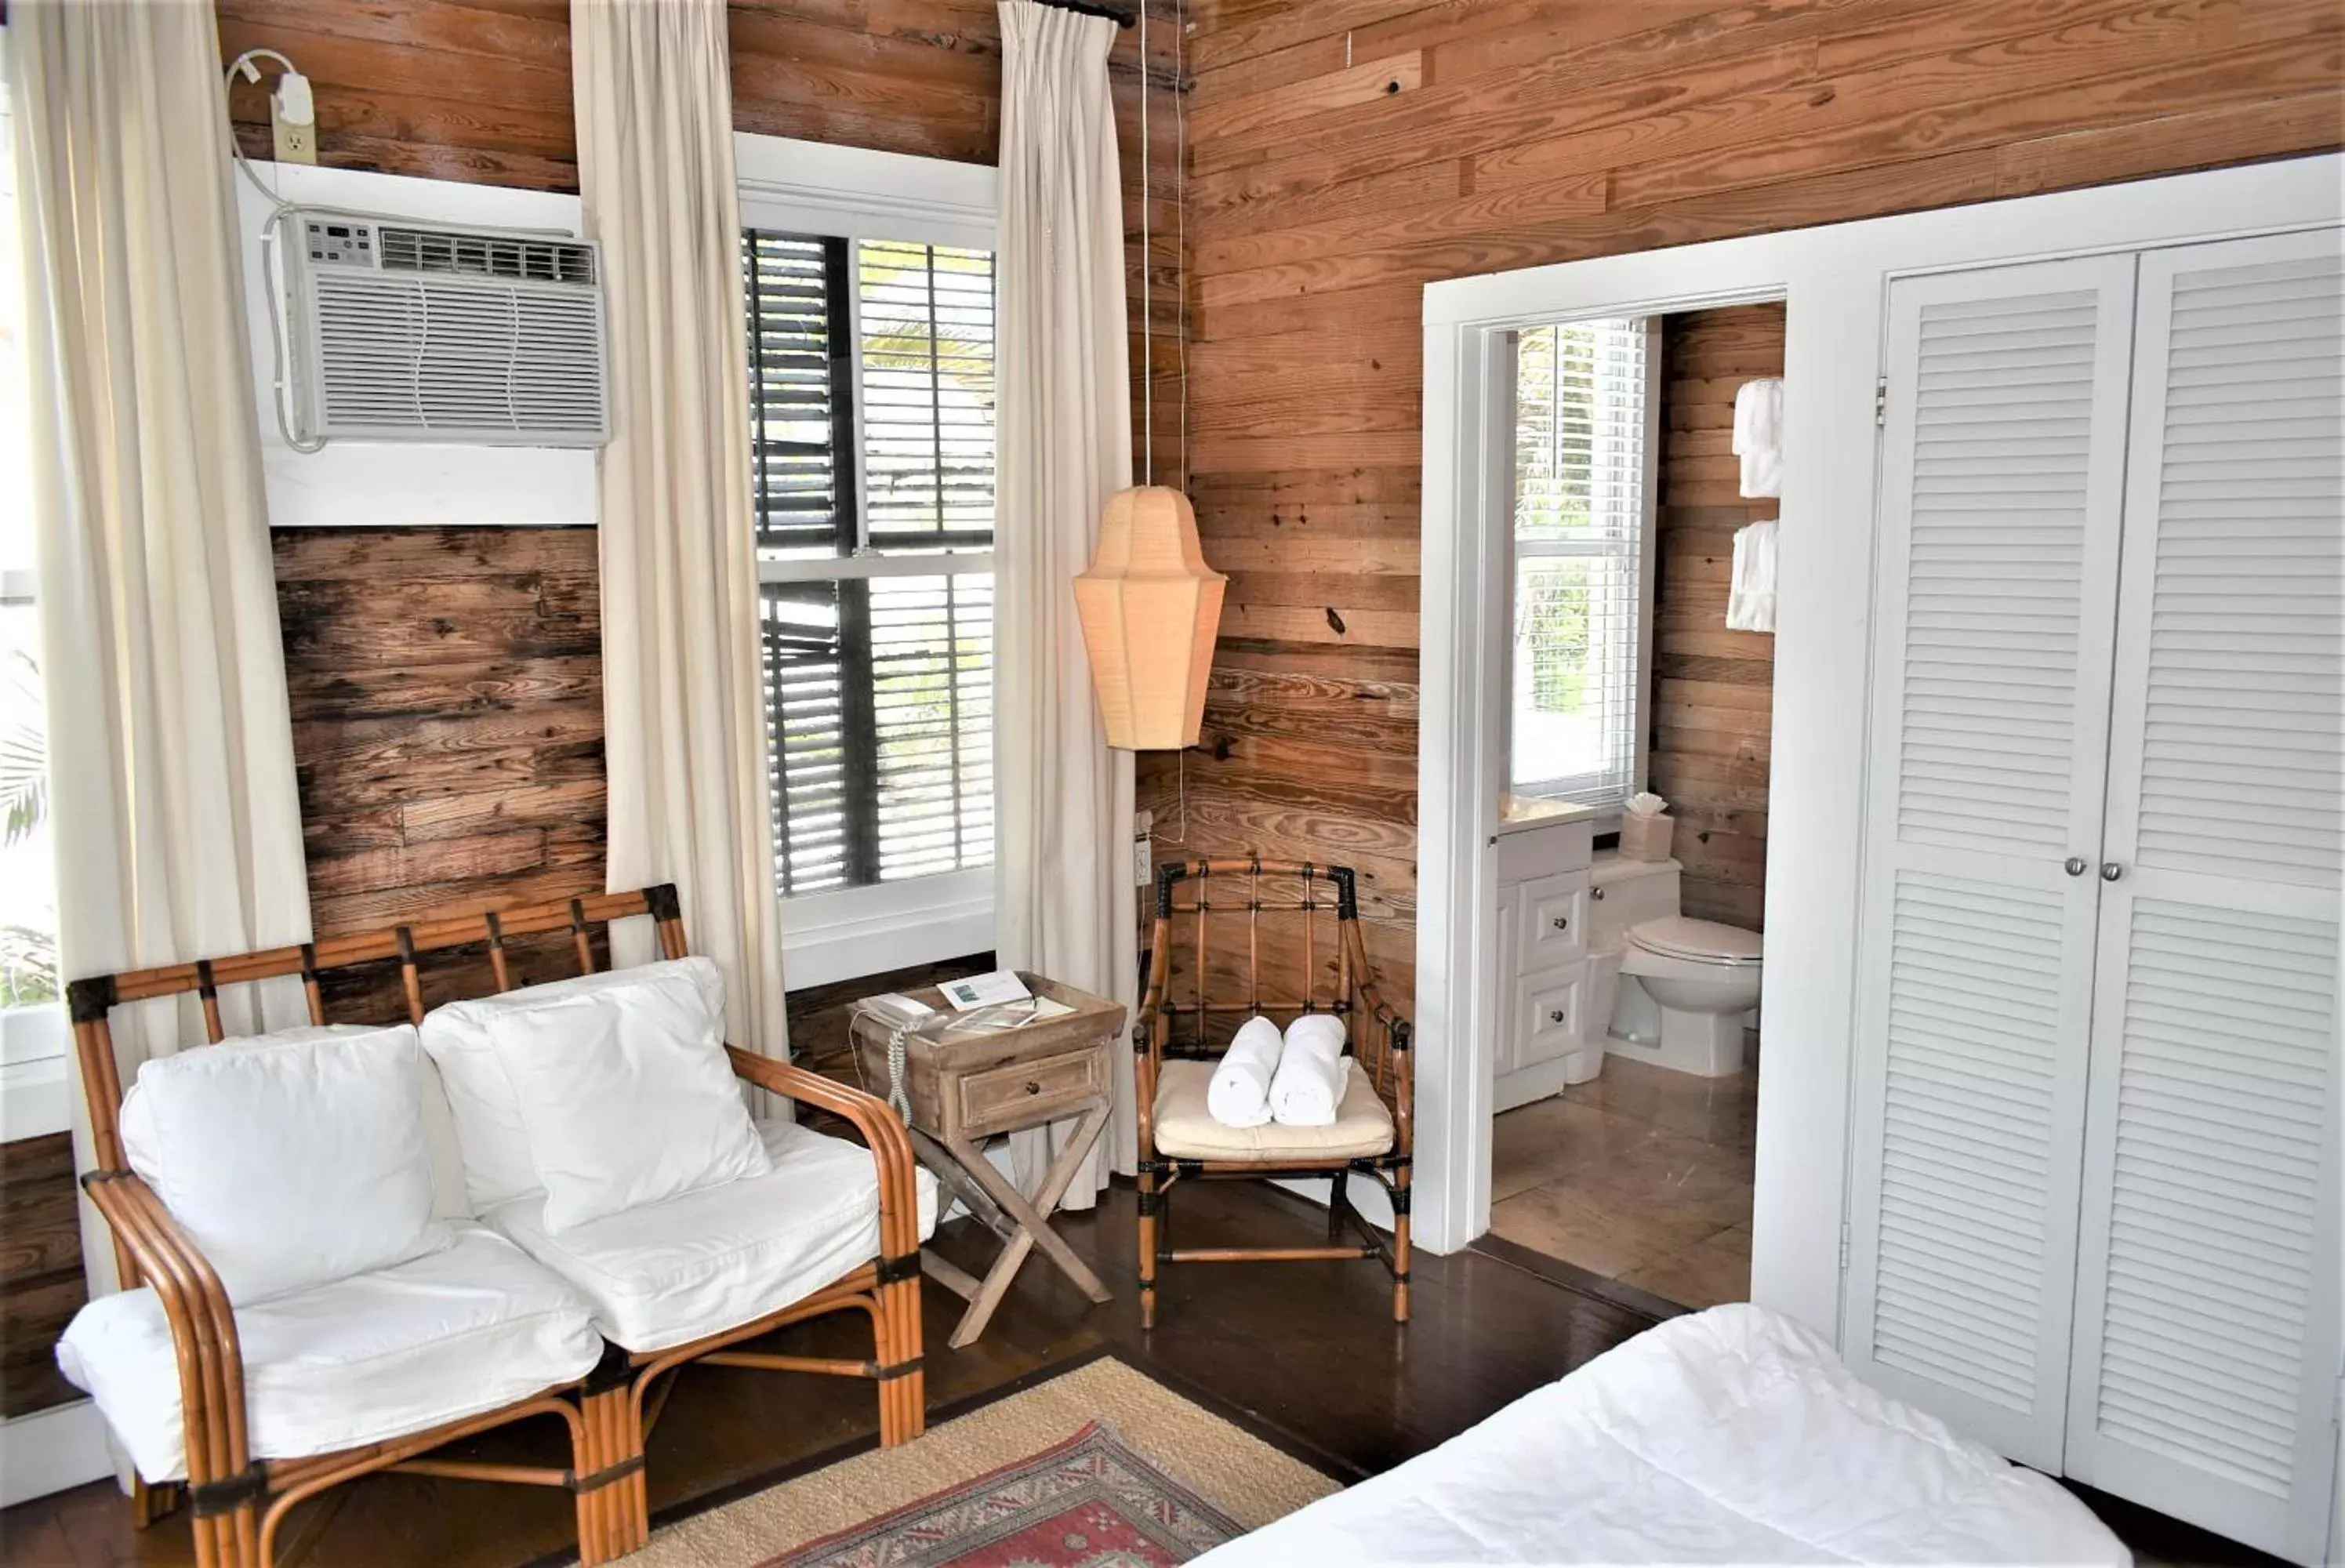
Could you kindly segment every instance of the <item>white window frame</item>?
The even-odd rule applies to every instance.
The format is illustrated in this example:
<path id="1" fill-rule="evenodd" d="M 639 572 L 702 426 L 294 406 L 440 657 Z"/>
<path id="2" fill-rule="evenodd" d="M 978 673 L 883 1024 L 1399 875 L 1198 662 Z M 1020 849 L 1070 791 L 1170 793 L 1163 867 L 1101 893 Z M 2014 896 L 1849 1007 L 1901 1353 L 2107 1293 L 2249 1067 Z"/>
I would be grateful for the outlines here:
<path id="1" fill-rule="evenodd" d="M 61 1001 L 0 1008 L 0 1142 L 66 1131 L 70 1122 L 67 1058 L 72 1045 L 65 1007 Z M 0 603 L 38 602 L 37 575 L 27 568 L 0 568 Z M 5 70 L 0 70 L 0 157 L 14 156 L 10 148 L 10 107 L 6 96 Z M 5 66 L 8 28 L 0 24 L 0 66 Z"/>
<path id="2" fill-rule="evenodd" d="M 1639 503 L 1637 648 L 1629 683 L 1632 696 L 1629 717 L 1633 759 L 1629 794 L 1648 788 L 1653 687 L 1661 405 L 1663 401 L 1661 317 L 1644 317 L 1642 470 Z M 1511 673 L 1519 562 L 1525 559 L 1626 555 L 1597 541 L 1568 540 L 1522 541 L 1515 536 L 1516 495 L 1513 489 L 1512 440 L 1520 420 L 1516 398 L 1520 333 L 1538 327 L 1568 325 L 1581 317 L 1528 325 L 1501 334 L 1492 347 L 1505 362 L 1508 388 L 1505 432 L 1508 442 L 1509 487 L 1497 521 L 1509 559 L 1503 586 L 1503 614 L 1508 640 L 1508 669 Z M 1510 792 L 1531 798 L 1572 800 L 1554 788 L 1567 780 L 1520 781 L 1513 780 L 1513 693 L 1498 709 L 1499 753 Z M 1622 806 L 1599 806 L 1591 823 L 1597 833 L 1618 832 Z"/>
<path id="3" fill-rule="evenodd" d="M 739 132 L 734 137 L 743 227 L 856 240 L 895 240 L 999 251 L 998 174 L 992 167 Z M 988 865 L 860 887 L 787 896 L 782 900 L 785 975 L 793 989 L 989 951 L 995 946 L 995 870 Z M 869 552 L 859 484 L 854 556 L 759 562 L 760 583 L 938 575 L 939 555 L 881 556 Z M 955 572 L 993 572 L 993 551 L 947 551 Z M 859 389 L 862 370 L 859 289 L 849 292 L 855 374 Z M 861 473 L 863 402 L 855 401 L 856 440 L 850 459 Z"/>

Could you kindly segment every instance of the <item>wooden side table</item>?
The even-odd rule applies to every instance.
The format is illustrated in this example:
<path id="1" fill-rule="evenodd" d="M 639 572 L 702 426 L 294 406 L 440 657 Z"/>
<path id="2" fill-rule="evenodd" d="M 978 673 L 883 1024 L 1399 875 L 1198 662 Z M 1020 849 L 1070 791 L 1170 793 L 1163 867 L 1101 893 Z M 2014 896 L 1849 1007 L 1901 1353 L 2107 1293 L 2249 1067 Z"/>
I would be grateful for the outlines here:
<path id="1" fill-rule="evenodd" d="M 1006 1245 L 981 1280 L 924 1248 L 923 1271 L 969 1302 L 949 1343 L 960 1349 L 980 1337 L 1024 1259 L 1037 1248 L 1096 1304 L 1113 1299 L 1100 1279 L 1050 1227 L 1049 1218 L 1101 1135 L 1112 1111 L 1112 1070 L 1127 1013 L 1123 1005 L 1030 973 L 1020 972 L 1030 991 L 1071 1010 L 1012 1029 L 971 1036 L 907 1036 L 903 1080 L 912 1143 L 922 1164 Z M 1078 1116 L 1083 1119 L 1050 1168 L 1041 1190 L 1031 1201 L 992 1165 L 980 1146 L 993 1136 L 1034 1128 Z M 871 1093 L 888 1093 L 889 1028 L 859 1015 L 852 1029 L 858 1067 Z M 935 986 L 909 995 L 944 1013 L 950 1008 Z"/>

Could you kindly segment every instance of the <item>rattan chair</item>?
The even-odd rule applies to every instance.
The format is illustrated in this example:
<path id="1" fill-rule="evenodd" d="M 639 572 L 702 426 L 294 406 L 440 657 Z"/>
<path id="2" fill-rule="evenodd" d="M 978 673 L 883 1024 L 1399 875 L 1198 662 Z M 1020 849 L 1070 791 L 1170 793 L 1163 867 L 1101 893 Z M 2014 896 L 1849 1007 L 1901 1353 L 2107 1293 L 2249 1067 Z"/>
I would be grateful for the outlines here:
<path id="1" fill-rule="evenodd" d="M 382 1470 L 567 1489 L 574 1493 L 581 1563 L 596 1565 L 637 1549 L 649 1535 L 643 1448 L 677 1368 L 689 1361 L 876 1379 L 882 1444 L 904 1442 L 924 1430 L 917 1169 L 902 1121 L 880 1100 L 796 1067 L 728 1047 L 736 1075 L 781 1096 L 843 1117 L 871 1148 L 878 1174 L 880 1257 L 783 1310 L 691 1343 L 636 1355 L 610 1345 L 589 1376 L 495 1411 L 341 1452 L 254 1462 L 248 1445 L 244 1377 L 235 1314 L 216 1274 L 146 1182 L 128 1169 L 117 1123 L 123 1092 L 107 1021 L 113 1007 L 191 992 L 198 995 L 209 1042 L 223 1039 L 218 987 L 299 975 L 312 1023 L 328 1022 L 320 976 L 336 970 L 396 959 L 411 1021 L 425 1016 L 419 958 L 426 954 L 485 946 L 497 990 L 513 988 L 506 941 L 550 932 L 570 936 L 581 974 L 596 969 L 595 929 L 626 917 L 653 916 L 665 957 L 689 953 L 675 887 L 661 886 L 429 922 L 240 956 L 73 981 L 67 991 L 94 1135 L 96 1167 L 82 1181 L 111 1230 L 124 1288 L 153 1286 L 178 1351 L 188 1468 L 185 1486 L 134 1486 L 135 1522 L 142 1528 L 188 1499 L 198 1568 L 269 1568 L 287 1511 L 332 1487 Z M 431 1456 L 431 1450 L 498 1426 L 533 1417 L 555 1417 L 568 1425 L 574 1462 L 562 1469 Z M 875 1356 L 855 1361 L 775 1355 L 734 1348 L 782 1325 L 836 1311 L 867 1312 L 875 1327 Z"/>
<path id="2" fill-rule="evenodd" d="M 1378 993 L 1359 929 L 1355 875 L 1350 868 L 1278 861 L 1204 859 L 1160 865 L 1145 997 L 1135 1028 L 1139 1146 L 1139 1258 L 1142 1326 L 1154 1326 L 1159 1268 L 1174 1263 L 1376 1259 L 1391 1273 L 1395 1322 L 1409 1319 L 1410 1197 L 1413 1105 L 1411 1026 Z M 1342 1016 L 1355 1082 L 1374 1090 L 1373 1117 L 1343 1118 L 1386 1128 L 1385 1146 L 1325 1156 L 1217 1154 L 1213 1130 L 1198 1128 L 1204 1081 L 1238 1023 L 1258 1013 L 1284 1024 L 1309 1011 Z M 1326 1245 L 1183 1249 L 1171 1245 L 1171 1201 L 1175 1186 L 1187 1179 L 1275 1179 L 1331 1178 Z M 1349 1203 L 1348 1179 L 1356 1174 L 1377 1181 L 1389 1196 L 1395 1224 L 1389 1239 L 1363 1219 Z M 1168 1148 L 1167 1115 L 1175 1099 L 1185 1108 L 1186 1135 Z M 1287 987 L 1264 990 L 1266 969 L 1295 976 Z"/>

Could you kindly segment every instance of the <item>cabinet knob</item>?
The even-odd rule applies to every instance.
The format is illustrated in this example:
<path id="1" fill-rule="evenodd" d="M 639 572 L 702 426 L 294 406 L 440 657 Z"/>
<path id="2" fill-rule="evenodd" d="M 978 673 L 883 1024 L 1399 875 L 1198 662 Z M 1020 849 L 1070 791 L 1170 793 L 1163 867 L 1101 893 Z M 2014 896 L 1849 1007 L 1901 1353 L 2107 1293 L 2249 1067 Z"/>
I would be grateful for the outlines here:
<path id="1" fill-rule="evenodd" d="M 1041 1094 L 1041 1087 L 1038 1081 L 1030 1081 L 1024 1085 L 1024 1091 L 1030 1096 L 1035 1096 Z"/>
<path id="2" fill-rule="evenodd" d="M 2124 874 L 2124 867 L 2117 861 L 2103 862 L 2099 869 L 2103 881 L 2113 883 L 2120 879 Z"/>
<path id="3" fill-rule="evenodd" d="M 1590 889 L 1590 895 L 1592 899 L 1600 901 L 1606 897 L 1606 889 L 1600 886 Z"/>
<path id="4" fill-rule="evenodd" d="M 1563 1009 L 1558 1008 L 1550 1010 L 1548 1016 L 1550 1022 L 1559 1025 L 1566 1021 L 1567 1015 Z"/>
<path id="5" fill-rule="evenodd" d="M 1551 924 L 1554 929 L 1560 931 L 1568 930 L 1568 917 L 1563 916 L 1558 916 L 1553 917 Z"/>
<path id="6" fill-rule="evenodd" d="M 2086 859 L 2080 856 L 2071 856 L 2065 862 L 2065 870 L 2071 877 L 2083 875 L 2089 867 Z"/>

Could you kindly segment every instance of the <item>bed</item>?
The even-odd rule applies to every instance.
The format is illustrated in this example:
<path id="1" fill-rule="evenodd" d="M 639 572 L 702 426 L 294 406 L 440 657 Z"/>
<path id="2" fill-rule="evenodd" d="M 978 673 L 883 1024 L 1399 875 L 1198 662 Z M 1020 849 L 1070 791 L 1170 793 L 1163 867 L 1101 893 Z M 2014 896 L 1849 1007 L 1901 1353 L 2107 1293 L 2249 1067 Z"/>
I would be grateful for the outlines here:
<path id="1" fill-rule="evenodd" d="M 1212 1567 L 1455 1563 L 1944 1563 L 2129 1564 L 2127 1550 L 2083 1504 L 2045 1476 L 2012 1465 L 1922 1411 L 1881 1395 L 1853 1377 L 1821 1338 L 1777 1313 L 1739 1303 L 1668 1321 L 1523 1398 L 1426 1454 L 1198 1558 Z"/>

